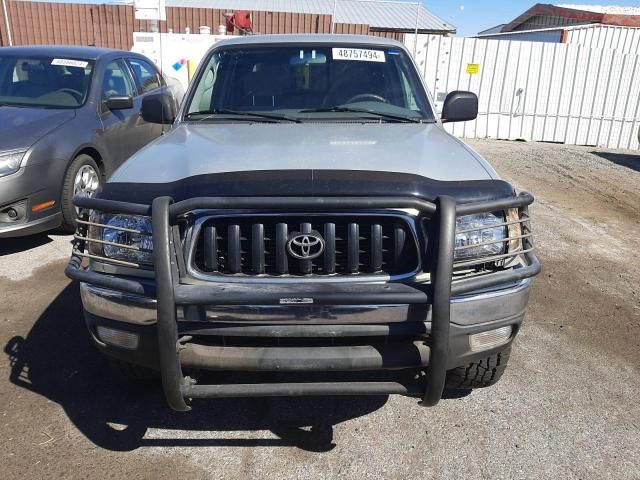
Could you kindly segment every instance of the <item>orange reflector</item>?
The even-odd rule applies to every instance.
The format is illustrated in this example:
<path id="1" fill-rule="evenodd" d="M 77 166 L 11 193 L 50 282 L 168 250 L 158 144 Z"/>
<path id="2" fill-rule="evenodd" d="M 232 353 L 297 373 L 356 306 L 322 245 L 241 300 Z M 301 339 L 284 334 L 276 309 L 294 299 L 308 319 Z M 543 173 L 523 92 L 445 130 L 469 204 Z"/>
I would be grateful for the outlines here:
<path id="1" fill-rule="evenodd" d="M 54 206 L 55 202 L 54 200 L 50 200 L 50 201 L 43 202 L 35 205 L 31 208 L 32 212 L 38 212 Z"/>

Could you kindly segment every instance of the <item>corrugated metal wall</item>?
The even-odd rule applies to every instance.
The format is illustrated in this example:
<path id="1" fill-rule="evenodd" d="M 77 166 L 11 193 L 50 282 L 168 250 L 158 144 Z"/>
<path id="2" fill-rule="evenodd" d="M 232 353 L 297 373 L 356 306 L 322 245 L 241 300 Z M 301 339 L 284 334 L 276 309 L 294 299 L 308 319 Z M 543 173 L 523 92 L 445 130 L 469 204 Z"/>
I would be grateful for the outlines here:
<path id="1" fill-rule="evenodd" d="M 135 21 L 133 7 L 129 5 L 83 4 L 7 1 L 12 27 L 13 43 L 17 45 L 38 44 L 61 44 L 92 45 L 130 50 L 132 44 L 132 35 L 134 31 L 149 31 L 148 21 Z M 252 12 L 255 31 L 261 33 L 331 33 L 331 16 L 320 14 L 304 14 L 256 11 Z M 166 32 L 168 28 L 176 32 L 183 32 L 187 26 L 196 34 L 199 26 L 210 26 L 213 34 L 217 31 L 217 26 L 224 22 L 223 10 L 201 8 L 167 7 L 167 22 L 160 22 L 161 31 Z M 335 24 L 335 33 L 358 34 L 370 34 L 403 40 L 405 34 L 397 32 L 371 32 L 368 25 L 358 24 Z M 0 45 L 8 45 L 8 38 L 2 13 L 0 8 Z"/>
<path id="2" fill-rule="evenodd" d="M 610 49 L 625 53 L 635 53 L 640 52 L 640 28 L 609 26 L 601 25 L 567 30 L 566 43 L 579 44 L 589 48 Z"/>
<path id="3" fill-rule="evenodd" d="M 472 138 L 522 139 L 639 150 L 637 134 L 640 125 L 640 54 L 589 48 L 580 45 L 489 40 L 419 35 L 416 58 L 424 77 L 440 108 L 447 93 L 456 90 L 471 90 L 479 96 L 479 116 L 475 121 L 446 125 L 447 130 L 458 136 Z M 414 35 L 407 35 L 407 44 L 413 49 Z M 469 64 L 480 65 L 476 74 L 474 68 L 468 69 Z"/>

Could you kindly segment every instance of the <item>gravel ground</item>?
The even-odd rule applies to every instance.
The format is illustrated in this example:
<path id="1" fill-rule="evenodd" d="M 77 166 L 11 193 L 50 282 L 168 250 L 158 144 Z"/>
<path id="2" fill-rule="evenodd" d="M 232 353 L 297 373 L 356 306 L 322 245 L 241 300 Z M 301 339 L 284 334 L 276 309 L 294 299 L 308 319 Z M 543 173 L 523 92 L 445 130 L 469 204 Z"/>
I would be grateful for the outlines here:
<path id="1" fill-rule="evenodd" d="M 0 340 L 6 351 L 0 358 L 0 459 L 4 478 L 176 478 L 311 478 L 343 476 L 349 478 L 510 478 L 640 479 L 640 372 L 640 257 L 637 252 L 640 223 L 640 156 L 619 152 L 547 144 L 476 141 L 470 144 L 487 157 L 504 178 L 537 195 L 532 211 L 543 272 L 535 281 L 528 316 L 514 347 L 509 370 L 496 386 L 460 399 L 444 400 L 434 409 L 421 409 L 413 399 L 400 397 L 362 398 L 262 399 L 197 402 L 193 413 L 178 414 L 167 411 L 157 385 L 144 385 L 133 392 L 109 375 L 105 362 L 90 345 L 81 317 L 77 287 L 68 282 L 62 273 L 70 237 L 51 235 L 0 243 Z"/>

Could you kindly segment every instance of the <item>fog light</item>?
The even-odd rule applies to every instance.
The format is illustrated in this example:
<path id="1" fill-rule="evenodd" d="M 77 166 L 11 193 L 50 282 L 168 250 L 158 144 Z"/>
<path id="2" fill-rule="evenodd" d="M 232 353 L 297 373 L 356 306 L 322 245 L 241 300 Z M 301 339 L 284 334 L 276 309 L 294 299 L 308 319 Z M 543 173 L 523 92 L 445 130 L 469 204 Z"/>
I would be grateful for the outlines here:
<path id="1" fill-rule="evenodd" d="M 133 350 L 137 349 L 139 342 L 139 338 L 138 334 L 130 332 L 118 330 L 101 326 L 97 326 L 97 333 L 100 340 L 107 344 L 127 349 Z"/>
<path id="2" fill-rule="evenodd" d="M 471 351 L 476 352 L 487 350 L 504 344 L 508 342 L 511 336 L 512 328 L 510 325 L 493 330 L 470 335 L 469 340 Z"/>

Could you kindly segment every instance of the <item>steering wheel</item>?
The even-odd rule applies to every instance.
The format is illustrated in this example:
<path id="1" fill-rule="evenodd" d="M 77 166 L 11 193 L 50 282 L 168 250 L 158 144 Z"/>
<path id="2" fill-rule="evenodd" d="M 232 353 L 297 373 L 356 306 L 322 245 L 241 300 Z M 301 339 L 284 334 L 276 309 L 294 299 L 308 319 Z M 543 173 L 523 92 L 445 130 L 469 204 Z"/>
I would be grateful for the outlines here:
<path id="1" fill-rule="evenodd" d="M 365 101 L 368 99 L 384 103 L 388 103 L 388 100 L 382 96 L 371 93 L 362 93 L 364 94 L 359 94 L 352 97 L 345 102 L 345 104 L 354 103 Z"/>
<path id="2" fill-rule="evenodd" d="M 83 97 L 82 93 L 76 90 L 69 88 L 60 88 L 62 89 L 58 89 L 58 92 L 63 92 L 71 95 L 79 102 L 81 102 Z"/>

